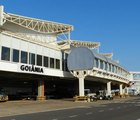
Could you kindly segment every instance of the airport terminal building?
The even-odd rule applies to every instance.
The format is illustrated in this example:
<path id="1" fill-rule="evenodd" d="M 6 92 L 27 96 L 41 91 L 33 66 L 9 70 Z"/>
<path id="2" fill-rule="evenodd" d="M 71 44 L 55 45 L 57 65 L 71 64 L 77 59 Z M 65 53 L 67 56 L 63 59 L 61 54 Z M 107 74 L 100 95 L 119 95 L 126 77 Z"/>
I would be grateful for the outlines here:
<path id="1" fill-rule="evenodd" d="M 72 97 L 76 95 L 80 96 L 84 96 L 84 90 L 89 89 L 93 92 L 100 90 L 106 89 L 108 93 L 115 89 L 119 89 L 120 93 L 121 94 L 125 93 L 123 89 L 129 85 L 130 75 L 129 71 L 128 71 L 118 63 L 111 59 L 112 54 L 100 54 L 97 50 L 100 46 L 100 42 L 91 42 L 75 40 L 70 40 L 70 34 L 74 29 L 72 25 L 65 24 L 43 20 L 22 16 L 4 12 L 3 6 L 0 6 L 0 88 L 5 89 L 7 93 L 10 97 L 10 99 L 17 99 L 17 96 L 25 95 L 29 94 L 32 95 L 36 95 L 38 100 L 42 100 L 51 97 L 59 98 L 68 97 Z"/>

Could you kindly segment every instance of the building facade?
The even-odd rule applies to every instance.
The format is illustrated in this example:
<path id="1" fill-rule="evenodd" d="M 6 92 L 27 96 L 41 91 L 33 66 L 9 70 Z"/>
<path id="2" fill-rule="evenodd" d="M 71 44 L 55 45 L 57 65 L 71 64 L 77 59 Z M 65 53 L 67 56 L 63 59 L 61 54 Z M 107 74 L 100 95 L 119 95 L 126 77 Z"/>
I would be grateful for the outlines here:
<path id="1" fill-rule="evenodd" d="M 106 88 L 108 92 L 111 92 L 111 83 L 113 89 L 117 89 L 116 85 L 120 91 L 120 94 L 123 94 L 123 88 L 129 84 L 130 74 L 127 70 L 111 59 L 111 54 L 100 54 L 96 51 L 99 49 L 100 43 L 98 42 L 87 42 L 75 40 L 70 40 L 70 33 L 74 29 L 72 25 L 70 25 L 48 21 L 31 18 L 4 12 L 3 6 L 0 6 L 0 70 L 0 89 L 6 89 L 8 94 L 12 99 L 16 96 L 24 94 L 37 95 L 37 100 L 42 100 L 46 98 L 45 96 L 51 97 L 52 94 L 56 96 L 67 97 L 72 96 L 76 94 L 80 96 L 84 96 L 84 88 L 90 88 L 94 91 Z M 84 81 L 88 81 L 86 86 Z"/>

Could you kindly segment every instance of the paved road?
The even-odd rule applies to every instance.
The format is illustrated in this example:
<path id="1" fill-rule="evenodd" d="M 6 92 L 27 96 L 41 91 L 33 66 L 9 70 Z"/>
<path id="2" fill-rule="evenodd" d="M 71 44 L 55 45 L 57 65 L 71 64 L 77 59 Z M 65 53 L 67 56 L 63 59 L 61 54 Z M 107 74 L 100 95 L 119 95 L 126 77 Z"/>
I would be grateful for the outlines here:
<path id="1" fill-rule="evenodd" d="M 112 103 L 99 105 L 100 106 L 83 106 L 75 108 L 59 110 L 44 112 L 29 114 L 20 115 L 5 117 L 0 117 L 0 120 L 140 120 L 140 98 L 137 99 L 124 101 L 116 101 Z"/>

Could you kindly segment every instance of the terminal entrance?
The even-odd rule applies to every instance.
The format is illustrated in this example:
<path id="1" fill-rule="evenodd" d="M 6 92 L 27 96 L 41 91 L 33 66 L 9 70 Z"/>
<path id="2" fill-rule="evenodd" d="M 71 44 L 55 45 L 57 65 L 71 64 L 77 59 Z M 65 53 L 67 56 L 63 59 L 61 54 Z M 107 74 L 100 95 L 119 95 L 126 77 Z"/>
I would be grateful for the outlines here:
<path id="1" fill-rule="evenodd" d="M 5 90 L 6 94 L 8 94 L 9 98 L 9 100 L 24 100 L 22 99 L 29 100 L 36 100 L 36 99 L 38 95 L 38 84 L 39 80 L 43 80 L 44 82 L 44 95 L 46 98 L 47 99 L 55 99 L 72 98 L 79 94 L 79 86 L 78 79 L 76 78 L 71 79 L 67 78 L 60 78 L 56 77 L 42 76 L 30 74 L 24 74 L 5 72 L 1 72 L 0 75 L 0 88 Z M 92 93 L 96 93 L 100 90 L 105 90 L 106 88 L 106 83 L 102 81 L 100 81 L 96 78 L 95 78 L 91 80 L 87 79 L 85 81 L 85 89 L 89 89 Z M 117 87 L 119 86 L 114 84 L 114 85 L 111 86 L 113 90 L 114 89 L 120 89 Z"/>
<path id="2" fill-rule="evenodd" d="M 62 78 L 45 76 L 42 76 L 30 74 L 22 74 L 6 72 L 1 72 L 0 75 L 0 88 L 3 89 L 4 89 L 5 93 L 8 94 L 9 98 L 9 100 L 16 100 L 31 99 L 36 100 L 37 97 L 39 93 L 38 88 L 39 81 L 42 80 L 44 81 L 44 95 L 46 98 L 47 99 L 58 99 L 67 98 L 71 98 L 75 95 L 77 90 L 76 90 L 78 86 L 78 80 L 76 79 L 71 79 L 65 78 L 67 79 Z"/>

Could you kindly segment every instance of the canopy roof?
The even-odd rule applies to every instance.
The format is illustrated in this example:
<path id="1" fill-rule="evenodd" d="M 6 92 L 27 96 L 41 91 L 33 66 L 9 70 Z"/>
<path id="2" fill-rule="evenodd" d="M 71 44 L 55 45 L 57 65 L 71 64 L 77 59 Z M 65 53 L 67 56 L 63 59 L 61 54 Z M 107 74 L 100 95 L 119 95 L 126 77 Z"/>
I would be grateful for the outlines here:
<path id="1" fill-rule="evenodd" d="M 54 34 L 58 34 L 67 33 L 73 30 L 73 26 L 71 25 L 65 24 L 54 22 L 43 20 L 33 18 L 22 16 L 9 13 L 4 13 L 4 20 L 7 21 L 8 21 L 21 26 L 34 31 L 41 33 Z"/>
<path id="2" fill-rule="evenodd" d="M 112 60 L 113 54 L 114 53 L 99 53 L 102 55 L 108 58 L 111 58 Z"/>
<path id="3" fill-rule="evenodd" d="M 58 44 L 59 45 L 61 46 L 62 45 L 68 44 L 75 47 L 81 47 L 94 48 L 98 48 L 100 46 L 100 42 L 91 42 L 85 41 L 71 40 L 66 40 L 62 41 L 59 41 Z"/>

